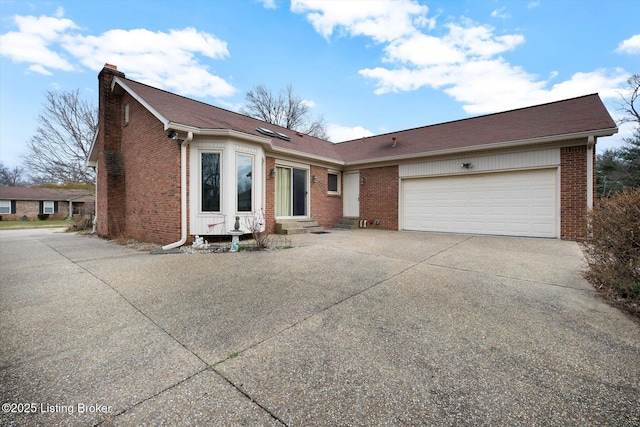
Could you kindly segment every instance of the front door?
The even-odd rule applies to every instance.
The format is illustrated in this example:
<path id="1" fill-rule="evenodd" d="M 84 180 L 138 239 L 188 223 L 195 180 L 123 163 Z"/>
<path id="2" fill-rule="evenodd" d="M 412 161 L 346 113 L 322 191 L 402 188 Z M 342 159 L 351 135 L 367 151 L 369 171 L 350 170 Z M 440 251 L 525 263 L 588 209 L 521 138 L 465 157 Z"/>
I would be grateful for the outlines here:
<path id="1" fill-rule="evenodd" d="M 307 217 L 308 195 L 308 171 L 305 169 L 301 169 L 289 167 L 282 167 L 278 166 L 276 169 L 276 217 Z"/>
<path id="2" fill-rule="evenodd" d="M 354 173 L 344 173 L 344 189 L 343 212 L 344 217 L 360 217 L 359 208 L 359 191 L 360 183 L 359 172 Z"/>

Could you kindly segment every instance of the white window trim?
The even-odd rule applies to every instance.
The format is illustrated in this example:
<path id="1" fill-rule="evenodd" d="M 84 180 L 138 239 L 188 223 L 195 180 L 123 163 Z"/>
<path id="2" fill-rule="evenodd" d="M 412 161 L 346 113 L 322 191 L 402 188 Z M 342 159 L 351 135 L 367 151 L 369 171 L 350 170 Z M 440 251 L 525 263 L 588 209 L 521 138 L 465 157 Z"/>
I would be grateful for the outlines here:
<path id="1" fill-rule="evenodd" d="M 238 151 L 236 151 L 235 155 L 235 209 L 236 213 L 241 214 L 245 214 L 252 213 L 255 209 L 255 158 L 254 154 Z M 251 201 L 251 210 L 247 211 L 239 211 L 238 208 L 238 157 L 240 156 L 251 157 L 251 172 L 252 176 Z"/>
<path id="2" fill-rule="evenodd" d="M 340 195 L 341 193 L 341 173 L 338 171 L 329 169 L 328 171 L 327 169 L 327 194 L 332 195 Z M 331 174 L 337 175 L 337 191 L 330 191 L 328 187 L 328 175 Z"/>
<path id="3" fill-rule="evenodd" d="M 54 214 L 55 212 L 55 202 L 53 201 L 43 201 L 43 214 Z"/>
<path id="4" fill-rule="evenodd" d="M 222 150 L 200 149 L 197 150 L 198 168 L 198 176 L 199 178 L 197 182 L 198 192 L 198 212 L 203 215 L 210 215 L 221 214 L 224 210 L 224 154 Z M 206 153 L 210 153 L 219 154 L 220 170 L 220 177 L 221 181 L 220 186 L 220 205 L 218 211 L 204 211 L 202 208 L 202 154 Z"/>
<path id="5" fill-rule="evenodd" d="M 0 214 L 12 214 L 11 209 L 12 205 L 11 200 L 0 200 Z M 3 210 L 5 209 L 9 209 L 7 211 Z"/>

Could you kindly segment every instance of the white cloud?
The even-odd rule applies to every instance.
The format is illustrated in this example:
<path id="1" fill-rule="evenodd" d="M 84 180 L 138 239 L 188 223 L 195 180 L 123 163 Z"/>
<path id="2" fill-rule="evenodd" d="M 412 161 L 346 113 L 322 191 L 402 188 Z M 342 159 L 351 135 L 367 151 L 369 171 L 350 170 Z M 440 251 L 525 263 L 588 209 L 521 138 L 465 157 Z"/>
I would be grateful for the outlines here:
<path id="1" fill-rule="evenodd" d="M 640 34 L 637 34 L 621 42 L 616 51 L 619 53 L 636 54 L 640 53 Z"/>
<path id="2" fill-rule="evenodd" d="M 311 0 L 293 0 L 291 10 L 295 13 L 303 13 L 318 33 L 329 39 L 337 29 L 349 35 L 370 37 L 376 43 L 384 44 L 383 66 L 361 69 L 358 73 L 375 84 L 374 93 L 379 95 L 392 92 L 411 91 L 424 87 L 441 90 L 463 105 L 464 110 L 471 114 L 483 114 L 568 98 L 596 92 L 604 98 L 614 97 L 617 88 L 624 83 L 626 76 L 623 70 L 599 70 L 574 74 L 564 81 L 554 82 L 559 76 L 553 71 L 547 81 L 507 61 L 502 55 L 517 48 L 526 41 L 522 34 L 497 34 L 491 26 L 476 24 L 462 17 L 458 23 L 448 23 L 443 28 L 446 32 L 437 35 L 429 34 L 435 27 L 435 19 L 427 16 L 428 9 L 412 1 L 395 2 L 389 1 L 375 1 L 364 6 L 362 2 L 323 2 Z M 622 44 L 620 49 L 633 50 L 636 42 L 635 36 Z M 503 7 L 494 11 L 491 16 L 503 18 L 508 17 Z M 426 31 L 419 23 L 431 22 Z M 538 7 L 538 2 L 530 2 L 528 8 Z"/>
<path id="3" fill-rule="evenodd" d="M 511 16 L 506 12 L 506 7 L 501 7 L 503 8 L 497 9 L 492 11 L 491 16 L 495 18 L 507 19 Z"/>
<path id="4" fill-rule="evenodd" d="M 370 131 L 360 126 L 350 127 L 333 124 L 329 124 L 327 127 L 327 132 L 329 136 L 329 140 L 333 142 L 340 142 L 347 141 L 364 137 L 373 136 L 373 132 Z"/>
<path id="5" fill-rule="evenodd" d="M 65 33 L 78 28 L 74 22 L 68 19 L 43 16 L 38 17 L 30 16 L 15 16 L 14 21 L 19 31 L 11 31 L 0 35 L 0 54 L 9 58 L 13 61 L 19 63 L 25 62 L 31 64 L 30 70 L 44 74 L 50 74 L 49 68 L 66 71 L 71 71 L 75 68 L 69 61 L 58 52 L 53 50 L 49 47 L 58 43 Z"/>
<path id="6" fill-rule="evenodd" d="M 206 63 L 207 58 L 215 60 L 224 59 L 230 55 L 226 43 L 212 35 L 192 28 L 154 32 L 144 29 L 122 30 L 118 29 L 110 30 L 97 36 L 80 34 L 78 25 L 68 19 L 63 18 L 64 9 L 60 8 L 55 12 L 56 17 L 15 16 L 14 20 L 19 30 L 0 35 L 0 54 L 20 63 L 27 63 L 29 71 L 50 75 L 52 70 L 73 71 L 83 66 L 97 72 L 106 63 L 118 64 L 129 76 L 141 81 L 185 95 L 223 97 L 232 95 L 237 90 L 223 78 L 209 72 Z"/>
<path id="7" fill-rule="evenodd" d="M 330 1 L 306 0 L 291 0 L 291 12 L 305 14 L 307 19 L 318 33 L 328 39 L 333 35 L 335 29 L 340 29 L 353 36 L 367 36 L 378 42 L 387 42 L 402 36 L 415 32 L 416 28 L 431 24 L 429 20 L 425 18 L 428 8 L 412 0 L 372 0 L 366 1 L 358 0 Z"/>
<path id="8" fill-rule="evenodd" d="M 53 74 L 53 73 L 44 68 L 41 64 L 33 64 L 28 67 L 28 70 L 39 74 L 46 75 L 48 76 Z"/>
<path id="9" fill-rule="evenodd" d="M 257 0 L 261 3 L 262 3 L 264 8 L 271 9 L 276 9 L 277 7 L 276 1 L 274 0 Z"/>
<path id="10" fill-rule="evenodd" d="M 527 6 L 528 9 L 532 9 L 538 7 L 540 5 L 540 1 L 539 0 L 535 0 L 528 3 Z"/>
<path id="11" fill-rule="evenodd" d="M 303 100 L 302 99 L 301 104 L 305 105 L 310 108 L 314 108 L 316 107 L 316 103 L 312 100 Z"/>

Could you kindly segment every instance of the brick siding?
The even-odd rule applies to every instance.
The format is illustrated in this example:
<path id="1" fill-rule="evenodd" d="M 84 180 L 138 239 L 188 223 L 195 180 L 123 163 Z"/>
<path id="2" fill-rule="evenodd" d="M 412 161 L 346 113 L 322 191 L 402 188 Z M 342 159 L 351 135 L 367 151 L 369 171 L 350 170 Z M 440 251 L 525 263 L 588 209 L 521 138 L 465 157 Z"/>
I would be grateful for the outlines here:
<path id="1" fill-rule="evenodd" d="M 17 220 L 21 220 L 23 216 L 27 216 L 28 221 L 33 221 L 38 219 L 37 216 L 40 212 L 39 209 L 40 205 L 40 201 L 16 200 L 16 212 L 13 214 L 1 214 L 4 221 Z M 65 219 L 69 216 L 69 211 L 68 202 L 64 201 L 58 201 L 58 212 L 49 215 L 48 219 L 60 220 Z"/>
<path id="2" fill-rule="evenodd" d="M 398 230 L 398 218 L 399 208 L 398 203 L 399 173 L 398 166 L 388 166 L 360 170 L 360 178 L 364 178 L 364 182 L 360 187 L 360 218 L 368 220 L 368 227 L 372 227 L 390 230 Z M 380 223 L 375 225 L 377 219 Z"/>
<path id="3" fill-rule="evenodd" d="M 148 242 L 166 244 L 180 239 L 180 145 L 174 140 L 167 138 L 162 124 L 151 113 L 128 94 L 112 93 L 110 86 L 114 75 L 124 76 L 117 71 L 104 68 L 99 77 L 99 121 L 100 125 L 98 137 L 98 206 L 97 229 L 99 235 L 113 239 L 123 237 Z M 124 105 L 129 105 L 129 123 L 124 123 Z"/>
<path id="4" fill-rule="evenodd" d="M 342 216 L 343 207 L 342 195 L 328 194 L 328 169 L 316 166 L 311 166 L 311 219 L 315 221 L 321 226 L 327 228 L 332 228 L 339 220 Z M 316 176 L 317 182 L 313 183 L 313 176 Z"/>
<path id="5" fill-rule="evenodd" d="M 265 210 L 264 214 L 265 218 L 265 232 L 272 233 L 275 231 L 275 187 L 276 179 L 271 176 L 271 170 L 275 168 L 275 158 L 266 156 L 266 159 L 264 172 L 266 176 L 265 185 Z"/>
<path id="6" fill-rule="evenodd" d="M 123 105 L 129 105 L 129 123 L 124 125 L 122 130 L 123 142 L 122 151 L 125 174 L 125 228 L 127 237 L 141 241 L 166 244 L 179 240 L 181 236 L 181 222 L 180 141 L 167 138 L 166 133 L 161 122 L 126 92 L 123 97 Z"/>
<path id="7" fill-rule="evenodd" d="M 586 171 L 587 148 L 585 144 L 580 146 L 566 147 L 561 148 L 561 166 L 560 171 L 561 179 L 560 188 L 561 197 L 560 204 L 561 211 L 560 238 L 567 240 L 575 240 L 580 241 L 585 239 L 587 231 L 587 188 Z"/>

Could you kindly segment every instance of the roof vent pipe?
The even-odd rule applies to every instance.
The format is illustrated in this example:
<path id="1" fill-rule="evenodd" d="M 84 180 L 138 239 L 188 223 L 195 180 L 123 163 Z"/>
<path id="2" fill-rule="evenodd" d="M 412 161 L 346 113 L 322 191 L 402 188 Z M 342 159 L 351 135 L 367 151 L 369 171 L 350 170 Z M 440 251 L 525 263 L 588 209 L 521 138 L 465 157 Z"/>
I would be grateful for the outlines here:
<path id="1" fill-rule="evenodd" d="M 397 143 L 396 138 L 394 137 L 392 137 L 392 148 L 396 147 Z"/>

